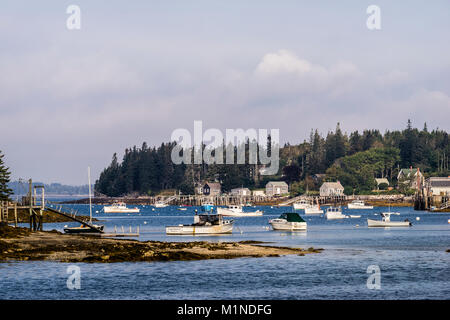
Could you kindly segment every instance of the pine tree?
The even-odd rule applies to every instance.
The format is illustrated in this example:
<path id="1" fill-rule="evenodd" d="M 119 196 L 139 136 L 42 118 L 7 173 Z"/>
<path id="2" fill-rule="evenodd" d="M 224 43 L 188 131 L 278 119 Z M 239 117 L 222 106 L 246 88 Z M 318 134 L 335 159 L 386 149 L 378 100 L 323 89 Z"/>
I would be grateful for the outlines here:
<path id="1" fill-rule="evenodd" d="M 13 194 L 13 190 L 8 187 L 8 183 L 10 180 L 10 175 L 9 168 L 4 165 L 3 158 L 4 156 L 0 150 L 0 201 L 5 201 L 9 200 L 9 196 Z"/>

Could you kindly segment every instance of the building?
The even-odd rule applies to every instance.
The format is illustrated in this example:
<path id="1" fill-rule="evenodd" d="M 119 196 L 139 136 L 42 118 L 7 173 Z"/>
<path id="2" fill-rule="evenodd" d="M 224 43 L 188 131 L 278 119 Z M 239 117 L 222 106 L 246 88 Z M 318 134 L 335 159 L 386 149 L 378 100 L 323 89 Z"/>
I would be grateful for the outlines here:
<path id="1" fill-rule="evenodd" d="M 266 195 L 269 196 L 280 195 L 285 194 L 289 192 L 289 188 L 286 182 L 282 181 L 271 181 L 266 184 Z"/>
<path id="2" fill-rule="evenodd" d="M 340 196 L 344 195 L 344 188 L 339 181 L 335 182 L 324 182 L 320 188 L 320 196 Z"/>
<path id="3" fill-rule="evenodd" d="M 232 195 L 241 196 L 249 196 L 251 195 L 251 191 L 247 188 L 235 188 L 230 190 Z"/>
<path id="4" fill-rule="evenodd" d="M 252 193 L 253 196 L 265 196 L 265 191 L 263 190 L 253 190 Z"/>
<path id="5" fill-rule="evenodd" d="M 221 193 L 221 187 L 220 183 L 216 182 L 206 182 L 203 187 L 203 188 L 202 194 L 205 195 L 209 196 L 209 195 L 213 196 L 220 195 Z"/>
<path id="6" fill-rule="evenodd" d="M 375 178 L 376 183 L 377 185 L 377 189 L 379 189 L 379 186 L 382 184 L 386 184 L 388 187 L 390 184 L 387 178 Z"/>
<path id="7" fill-rule="evenodd" d="M 427 179 L 425 185 L 427 189 L 429 195 L 433 195 L 450 196 L 450 177 L 429 177 L 431 178 Z"/>
<path id="8" fill-rule="evenodd" d="M 423 185 L 424 183 L 424 178 L 419 168 L 414 168 L 410 167 L 409 169 L 401 169 L 397 177 L 398 182 L 399 186 L 404 185 L 409 185 L 410 190 L 411 189 L 416 189 L 418 188 L 418 184 Z"/>

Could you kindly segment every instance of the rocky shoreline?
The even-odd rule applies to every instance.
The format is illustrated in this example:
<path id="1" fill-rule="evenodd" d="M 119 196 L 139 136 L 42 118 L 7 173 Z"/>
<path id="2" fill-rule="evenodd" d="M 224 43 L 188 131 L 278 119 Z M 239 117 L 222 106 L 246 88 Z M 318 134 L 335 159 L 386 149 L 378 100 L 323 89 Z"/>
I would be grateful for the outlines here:
<path id="1" fill-rule="evenodd" d="M 25 228 L 15 228 L 8 226 L 0 226 L 0 261 L 33 261 L 42 260 L 64 262 L 84 262 L 97 263 L 130 262 L 180 261 L 214 259 L 227 259 L 247 257 L 276 257 L 294 254 L 302 256 L 311 253 L 319 253 L 324 249 L 307 248 L 309 249 L 269 246 L 259 242 L 250 241 L 234 242 L 222 242 L 214 243 L 205 241 L 187 242 L 168 242 L 152 241 L 140 242 L 135 240 L 113 239 L 62 234 L 56 231 L 32 232 Z"/>

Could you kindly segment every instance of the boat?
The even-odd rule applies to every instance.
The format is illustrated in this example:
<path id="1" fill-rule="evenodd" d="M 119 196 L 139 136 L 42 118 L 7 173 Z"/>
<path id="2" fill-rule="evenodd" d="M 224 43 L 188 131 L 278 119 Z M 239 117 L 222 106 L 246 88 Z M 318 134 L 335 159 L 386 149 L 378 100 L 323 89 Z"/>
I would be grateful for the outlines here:
<path id="1" fill-rule="evenodd" d="M 360 200 L 354 200 L 348 204 L 348 209 L 372 209 L 375 207 L 364 204 L 364 201 Z"/>
<path id="2" fill-rule="evenodd" d="M 213 211 L 215 207 L 213 202 L 207 201 L 208 202 L 204 202 L 201 207 L 202 211 L 207 212 L 211 212 Z"/>
<path id="3" fill-rule="evenodd" d="M 157 201 L 154 203 L 154 207 L 157 208 L 164 208 L 168 206 L 168 204 L 163 201 Z"/>
<path id="4" fill-rule="evenodd" d="M 222 215 L 218 214 L 206 214 L 194 215 L 194 223 L 190 225 L 166 226 L 166 235 L 189 235 L 212 234 L 221 234 L 232 233 L 233 225 L 235 220 L 224 220 Z"/>
<path id="5" fill-rule="evenodd" d="M 319 214 L 323 214 L 323 210 L 321 209 L 317 198 L 316 201 L 317 205 L 309 204 L 304 210 L 306 215 Z"/>
<path id="6" fill-rule="evenodd" d="M 65 226 L 63 230 L 64 230 L 65 233 L 70 234 L 91 233 L 96 234 L 103 233 L 104 226 L 102 225 L 97 225 L 93 224 L 92 219 L 92 197 L 91 192 L 90 171 L 90 167 L 88 167 L 88 172 L 89 194 L 89 204 L 90 218 L 88 223 L 82 224 L 78 227 L 71 227 Z"/>
<path id="7" fill-rule="evenodd" d="M 328 220 L 341 219 L 346 218 L 346 216 L 342 214 L 342 210 L 341 207 L 339 207 L 331 206 L 327 208 L 325 215 L 327 219 Z"/>
<path id="8" fill-rule="evenodd" d="M 110 206 L 105 206 L 103 207 L 103 211 L 106 213 L 139 213 L 140 211 L 140 209 L 136 207 L 134 208 L 127 208 L 126 204 L 123 202 L 117 202 L 115 203 L 114 203 Z"/>
<path id="9" fill-rule="evenodd" d="M 300 201 L 293 203 L 293 206 L 294 210 L 302 210 L 306 208 L 306 207 L 311 205 L 310 202 L 304 199 L 301 199 Z"/>
<path id="10" fill-rule="evenodd" d="M 230 205 L 224 208 L 222 207 L 217 207 L 217 213 L 222 215 L 225 216 L 239 217 L 254 216 L 262 216 L 263 212 L 259 210 L 258 210 L 251 212 L 244 212 L 242 206 L 238 205 Z"/>
<path id="11" fill-rule="evenodd" d="M 361 215 L 349 215 L 350 218 L 361 218 Z"/>
<path id="12" fill-rule="evenodd" d="M 297 214 L 299 213 L 291 212 L 287 212 L 289 213 L 285 213 L 281 214 L 279 218 L 269 220 L 269 225 L 270 223 L 273 229 L 274 230 L 297 231 L 306 231 L 307 227 L 307 223 Z"/>
<path id="13" fill-rule="evenodd" d="M 380 213 L 382 220 L 377 220 L 367 219 L 368 225 L 368 227 L 408 227 L 412 226 L 412 223 L 407 219 L 404 220 L 406 221 L 391 221 L 390 218 L 391 215 L 400 215 L 400 213 L 396 212 L 382 212 L 384 213 Z"/>

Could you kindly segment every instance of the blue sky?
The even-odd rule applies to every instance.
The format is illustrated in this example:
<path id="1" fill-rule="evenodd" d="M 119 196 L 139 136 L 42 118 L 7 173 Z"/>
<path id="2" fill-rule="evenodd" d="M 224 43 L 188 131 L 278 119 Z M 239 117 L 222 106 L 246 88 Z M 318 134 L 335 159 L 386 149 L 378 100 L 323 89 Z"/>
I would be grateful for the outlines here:
<path id="1" fill-rule="evenodd" d="M 409 117 L 417 128 L 427 121 L 428 127 L 450 130 L 450 18 L 450 1 L 394 1 L 248 1 L 132 1 L 38 1 L 3 1 L 0 16 L 0 145 L 14 178 L 32 178 L 39 181 L 85 184 L 87 166 L 91 166 L 94 178 L 108 164 L 114 151 L 122 155 L 125 147 L 143 144 L 156 145 L 169 140 L 173 129 L 181 128 L 193 129 L 193 120 L 203 120 L 203 128 L 279 128 L 281 142 L 298 143 L 308 138 L 311 128 L 317 128 L 324 134 L 339 122 L 346 132 L 374 127 L 383 130 L 404 128 Z M 81 9 L 81 30 L 68 31 L 66 27 L 66 7 L 76 3 Z M 373 3 L 381 8 L 381 30 L 368 30 L 366 8 Z"/>

